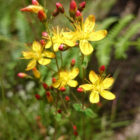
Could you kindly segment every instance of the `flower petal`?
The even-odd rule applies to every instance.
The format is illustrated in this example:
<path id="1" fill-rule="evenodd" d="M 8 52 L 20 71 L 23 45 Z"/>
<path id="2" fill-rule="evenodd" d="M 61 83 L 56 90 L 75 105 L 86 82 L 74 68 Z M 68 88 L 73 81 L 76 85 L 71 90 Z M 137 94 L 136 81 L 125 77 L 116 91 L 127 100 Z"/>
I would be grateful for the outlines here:
<path id="1" fill-rule="evenodd" d="M 110 77 L 111 78 L 105 78 L 102 83 L 105 90 L 106 89 L 107 89 L 111 87 L 112 86 L 114 82 L 114 78 Z"/>
<path id="2" fill-rule="evenodd" d="M 53 46 L 54 51 L 57 52 L 59 48 L 59 46 L 62 44 L 58 43 L 54 43 Z"/>
<path id="3" fill-rule="evenodd" d="M 28 71 L 32 69 L 36 66 L 36 60 L 31 60 L 27 66 L 26 71 Z"/>
<path id="4" fill-rule="evenodd" d="M 73 68 L 70 73 L 70 79 L 74 79 L 76 76 L 77 78 L 77 76 L 79 73 L 79 69 L 77 68 Z"/>
<path id="5" fill-rule="evenodd" d="M 52 42 L 50 41 L 48 41 L 45 46 L 46 49 L 50 48 L 52 46 Z"/>
<path id="6" fill-rule="evenodd" d="M 85 55 L 89 55 L 93 52 L 93 48 L 91 44 L 86 40 L 81 40 L 80 43 L 80 48 L 81 52 Z"/>
<path id="7" fill-rule="evenodd" d="M 56 82 L 51 85 L 55 88 L 58 88 L 59 87 L 61 83 L 60 80 L 57 80 Z"/>
<path id="8" fill-rule="evenodd" d="M 100 94 L 102 97 L 108 100 L 112 100 L 116 98 L 116 97 L 113 93 L 109 91 L 103 90 Z"/>
<path id="9" fill-rule="evenodd" d="M 36 41 L 34 41 L 32 45 L 32 47 L 33 51 L 37 52 L 41 52 L 42 51 L 42 47 L 40 43 Z"/>
<path id="10" fill-rule="evenodd" d="M 31 52 L 27 52 L 23 51 L 22 53 L 24 57 L 24 59 L 30 59 L 34 58 L 34 52 L 29 51 Z"/>
<path id="11" fill-rule="evenodd" d="M 89 41 L 98 41 L 103 39 L 103 37 L 104 39 L 107 34 L 107 31 L 105 30 L 99 30 L 101 31 L 94 32 L 94 30 L 91 34 L 90 32 Z"/>
<path id="12" fill-rule="evenodd" d="M 71 87 L 76 87 L 78 84 L 79 83 L 75 80 L 69 80 L 67 84 Z"/>
<path id="13" fill-rule="evenodd" d="M 91 103 L 98 103 L 100 99 L 99 98 L 99 93 L 95 91 L 92 91 L 90 95 L 89 99 Z"/>
<path id="14" fill-rule="evenodd" d="M 54 53 L 49 51 L 45 51 L 42 55 L 45 57 L 51 58 L 55 58 L 55 54 Z"/>
<path id="15" fill-rule="evenodd" d="M 92 90 L 93 89 L 93 85 L 91 84 L 82 84 L 84 85 L 80 85 L 79 87 L 86 91 Z"/>
<path id="16" fill-rule="evenodd" d="M 39 64 L 44 65 L 46 65 L 50 63 L 51 61 L 51 59 L 41 58 L 38 60 Z"/>
<path id="17" fill-rule="evenodd" d="M 94 84 L 98 79 L 99 81 L 99 77 L 94 71 L 90 71 L 89 76 L 89 80 Z"/>
<path id="18" fill-rule="evenodd" d="M 36 78 L 40 78 L 40 76 L 41 76 L 39 71 L 35 68 L 32 69 L 34 75 Z"/>
<path id="19" fill-rule="evenodd" d="M 85 21 L 84 26 L 84 31 L 86 32 L 90 32 L 94 29 L 95 23 L 95 17 L 93 15 L 89 15 Z"/>

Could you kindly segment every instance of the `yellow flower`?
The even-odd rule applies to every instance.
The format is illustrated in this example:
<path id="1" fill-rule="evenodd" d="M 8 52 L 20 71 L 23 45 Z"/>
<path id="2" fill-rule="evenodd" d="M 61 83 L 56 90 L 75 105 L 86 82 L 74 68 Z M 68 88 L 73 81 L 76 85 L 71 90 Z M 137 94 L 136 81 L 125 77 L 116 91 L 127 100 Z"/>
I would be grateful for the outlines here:
<path id="1" fill-rule="evenodd" d="M 51 58 L 54 58 L 55 56 L 55 54 L 49 51 L 45 51 L 43 47 L 39 42 L 35 41 L 34 41 L 32 45 L 32 46 L 31 50 L 27 51 L 24 51 L 23 53 L 24 59 L 32 59 L 27 66 L 26 70 L 28 71 L 29 70 L 33 69 L 37 64 L 37 62 L 42 65 L 48 65 L 51 61 L 50 57 Z"/>
<path id="2" fill-rule="evenodd" d="M 74 80 L 77 76 L 79 73 L 79 69 L 77 68 L 73 68 L 73 69 L 69 71 L 67 70 L 60 70 L 58 74 L 58 79 L 55 83 L 54 82 L 52 86 L 55 88 L 59 88 L 59 89 L 66 86 L 67 85 L 71 87 L 76 87 L 78 84 L 79 83 L 75 80 Z"/>
<path id="3" fill-rule="evenodd" d="M 73 38 L 73 34 L 70 33 L 72 32 L 64 32 L 63 29 L 61 31 L 58 26 L 57 28 L 53 30 L 53 34 L 52 38 L 50 38 L 45 47 L 46 48 L 51 48 L 49 47 L 53 46 L 53 50 L 56 52 L 59 50 L 59 46 L 62 44 L 66 45 L 70 47 L 71 47 L 75 46 L 76 42 L 77 41 Z"/>
<path id="4" fill-rule="evenodd" d="M 75 24 L 76 28 L 75 35 L 77 36 L 77 40 L 81 41 L 79 43 L 79 44 L 81 52 L 85 55 L 88 55 L 92 53 L 93 51 L 93 46 L 88 42 L 91 41 L 98 41 L 102 39 L 107 35 L 107 31 L 106 30 L 102 30 L 96 31 L 94 30 L 95 22 L 95 17 L 92 15 L 91 15 L 85 20 L 84 24 L 83 22 L 81 26 L 80 24 Z"/>
<path id="5" fill-rule="evenodd" d="M 108 78 L 109 77 L 105 78 L 105 79 L 100 76 L 97 75 L 94 71 L 90 71 L 89 76 L 89 80 L 92 82 L 89 84 L 85 84 L 78 86 L 81 88 L 85 91 L 91 91 L 91 93 L 89 99 L 91 103 L 98 103 L 100 99 L 99 98 L 99 94 L 104 98 L 108 100 L 112 100 L 115 99 L 115 95 L 111 92 L 107 90 L 112 86 L 113 82 L 114 84 L 114 79 L 112 77 Z"/>

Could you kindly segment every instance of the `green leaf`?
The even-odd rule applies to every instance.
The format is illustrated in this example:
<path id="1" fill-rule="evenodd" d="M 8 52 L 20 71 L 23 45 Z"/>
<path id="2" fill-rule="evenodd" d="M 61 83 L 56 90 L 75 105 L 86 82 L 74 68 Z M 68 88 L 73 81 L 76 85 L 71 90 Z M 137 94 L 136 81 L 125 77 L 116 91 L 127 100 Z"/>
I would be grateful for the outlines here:
<path id="1" fill-rule="evenodd" d="M 83 104 L 73 104 L 73 108 L 77 111 L 83 112 L 82 105 Z"/>
<path id="2" fill-rule="evenodd" d="M 91 110 L 93 109 L 88 108 L 86 110 L 85 108 L 85 112 L 84 110 L 86 116 L 90 118 L 96 118 L 97 116 L 98 115 Z"/>
<path id="3" fill-rule="evenodd" d="M 60 115 L 62 114 L 56 114 L 55 118 L 57 122 L 58 121 L 61 121 L 62 116 Z"/>

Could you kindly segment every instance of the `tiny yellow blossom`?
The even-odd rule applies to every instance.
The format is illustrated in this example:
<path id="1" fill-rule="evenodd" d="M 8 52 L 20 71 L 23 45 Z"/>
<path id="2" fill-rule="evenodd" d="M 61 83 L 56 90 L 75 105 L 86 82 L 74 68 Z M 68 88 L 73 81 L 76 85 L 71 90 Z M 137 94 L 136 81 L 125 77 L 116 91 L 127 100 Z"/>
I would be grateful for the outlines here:
<path id="1" fill-rule="evenodd" d="M 89 80 L 92 82 L 89 84 L 85 84 L 78 86 L 81 88 L 85 91 L 91 91 L 91 93 L 89 99 L 91 103 L 98 103 L 100 101 L 99 96 L 99 94 L 104 98 L 108 100 L 112 100 L 115 99 L 115 95 L 111 92 L 107 90 L 113 85 L 114 81 L 114 79 L 112 77 L 108 78 L 108 77 L 104 79 L 104 78 L 98 75 L 93 71 L 90 71 L 89 76 Z"/>
<path id="2" fill-rule="evenodd" d="M 63 29 L 61 31 L 58 26 L 57 28 L 53 30 L 53 34 L 52 38 L 50 38 L 45 47 L 46 48 L 51 48 L 49 47 L 53 46 L 53 49 L 56 53 L 59 49 L 59 46 L 62 44 L 66 45 L 70 47 L 74 47 L 76 43 L 76 41 L 69 30 L 69 32 L 64 32 Z"/>
<path id="3" fill-rule="evenodd" d="M 23 51 L 23 53 L 22 53 L 24 57 L 24 59 L 31 59 L 31 60 L 27 66 L 26 70 L 28 71 L 29 70 L 33 69 L 37 64 L 37 62 L 42 65 L 47 65 L 51 62 L 51 58 L 55 58 L 55 54 L 52 52 L 44 50 L 44 48 L 39 42 L 35 41 L 34 41 L 32 45 L 32 46 L 31 50 L 27 51 Z"/>
<path id="4" fill-rule="evenodd" d="M 91 41 L 98 41 L 102 39 L 107 35 L 107 31 L 106 30 L 102 30 L 96 31 L 94 30 L 95 22 L 95 17 L 93 15 L 89 15 L 91 16 L 88 16 L 84 23 L 82 23 L 82 25 L 78 23 L 79 24 L 75 24 L 76 27 L 75 36 L 77 36 L 77 40 L 81 41 L 79 43 L 79 44 L 81 52 L 85 55 L 88 55 L 92 53 L 94 49 L 93 50 L 93 46 L 88 42 Z"/>
<path id="5" fill-rule="evenodd" d="M 77 68 L 73 68 L 73 69 L 69 71 L 67 70 L 60 70 L 58 74 L 58 80 L 56 80 L 55 84 L 54 82 L 52 86 L 55 88 L 59 88 L 59 89 L 66 86 L 67 85 L 71 87 L 76 87 L 78 84 L 79 83 L 75 80 L 74 80 L 77 76 L 79 73 L 79 69 Z"/>

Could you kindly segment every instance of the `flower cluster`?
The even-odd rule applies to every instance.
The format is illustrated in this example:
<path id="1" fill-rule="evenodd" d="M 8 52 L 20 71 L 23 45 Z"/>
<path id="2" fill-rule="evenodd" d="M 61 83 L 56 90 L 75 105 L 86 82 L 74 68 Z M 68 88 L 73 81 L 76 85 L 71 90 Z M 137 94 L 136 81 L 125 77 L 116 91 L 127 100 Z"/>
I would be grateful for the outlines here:
<path id="1" fill-rule="evenodd" d="M 67 86 L 75 88 L 78 86 L 78 81 L 74 79 L 79 75 L 79 68 L 75 67 L 75 59 L 73 59 L 71 63 L 70 68 L 66 68 L 59 66 L 57 62 L 58 60 L 57 53 L 63 53 L 63 52 L 79 46 L 80 54 L 85 57 L 92 54 L 94 49 L 92 42 L 101 40 L 105 38 L 107 34 L 107 30 L 103 30 L 95 31 L 95 19 L 94 15 L 89 15 L 84 21 L 82 14 L 86 4 L 86 2 L 82 2 L 78 6 L 75 0 L 71 0 L 69 10 L 69 15 L 66 14 L 63 6 L 60 2 L 56 3 L 56 8 L 52 14 L 51 19 L 56 18 L 60 13 L 64 15 L 69 21 L 72 25 L 73 29 L 62 29 L 58 26 L 49 28 L 48 24 L 50 20 L 47 18 L 47 14 L 43 6 L 39 4 L 38 0 L 32 0 L 32 4 L 26 7 L 21 9 L 21 11 L 26 12 L 31 12 L 37 14 L 39 19 L 46 27 L 46 31 L 42 33 L 42 37 L 40 41 L 34 41 L 31 46 L 27 50 L 22 52 L 24 59 L 28 59 L 30 60 L 27 66 L 26 71 L 32 70 L 34 77 L 40 79 L 41 75 L 38 69 L 39 65 L 47 66 L 51 63 L 52 59 L 56 59 L 57 72 L 55 72 L 56 78 L 53 79 L 51 87 L 58 91 L 65 91 Z M 115 95 L 108 90 L 112 85 L 114 83 L 114 79 L 111 77 L 105 76 L 105 67 L 102 66 L 99 71 L 101 73 L 98 75 L 92 70 L 90 71 L 88 84 L 84 84 L 84 78 L 83 80 L 83 84 L 80 85 L 77 91 L 82 92 L 86 92 L 90 91 L 89 101 L 92 103 L 96 103 L 100 102 L 99 95 L 108 100 L 112 100 L 115 99 Z M 29 75 L 22 73 L 17 75 L 22 78 L 25 77 L 30 77 Z M 48 90 L 46 94 L 50 98 L 50 93 Z M 36 98 L 40 98 L 40 96 L 36 95 Z M 68 96 L 66 99 L 68 100 Z"/>

